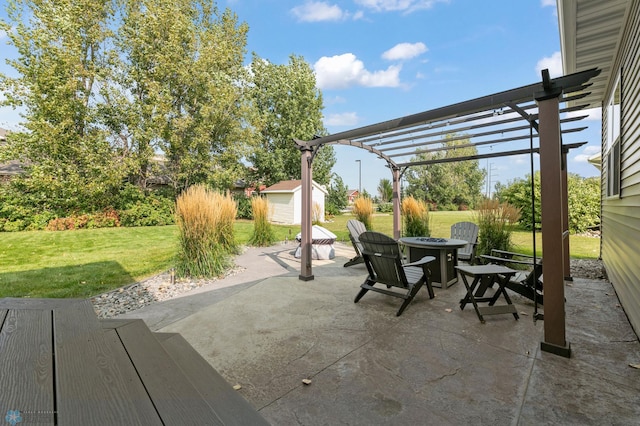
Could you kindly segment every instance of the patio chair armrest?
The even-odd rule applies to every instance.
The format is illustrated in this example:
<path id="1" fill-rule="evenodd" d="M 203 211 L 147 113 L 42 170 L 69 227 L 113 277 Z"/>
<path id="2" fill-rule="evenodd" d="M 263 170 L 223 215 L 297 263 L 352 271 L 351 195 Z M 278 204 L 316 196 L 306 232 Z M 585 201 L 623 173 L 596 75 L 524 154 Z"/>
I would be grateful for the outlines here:
<path id="1" fill-rule="evenodd" d="M 403 267 L 420 266 L 426 264 L 435 260 L 435 256 L 424 256 L 424 257 L 416 261 L 409 263 L 403 265 Z"/>
<path id="2" fill-rule="evenodd" d="M 504 264 L 507 263 L 523 265 L 528 265 L 533 266 L 533 260 L 521 260 L 515 259 L 496 256 L 485 255 L 481 255 L 480 258 L 487 260 L 492 263 Z M 540 264 L 541 259 L 538 259 L 538 264 Z"/>
<path id="3" fill-rule="evenodd" d="M 533 256 L 531 255 L 520 253 L 502 250 L 496 249 L 492 249 L 491 251 L 492 255 L 498 255 L 499 257 L 508 258 L 516 257 L 527 258 L 533 258 Z"/>

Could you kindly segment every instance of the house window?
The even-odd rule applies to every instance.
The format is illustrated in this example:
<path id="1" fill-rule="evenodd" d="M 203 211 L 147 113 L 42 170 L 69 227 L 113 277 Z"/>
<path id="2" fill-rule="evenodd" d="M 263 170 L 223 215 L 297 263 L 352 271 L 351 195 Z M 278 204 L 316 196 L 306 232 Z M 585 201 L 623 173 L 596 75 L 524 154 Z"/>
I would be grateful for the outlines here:
<path id="1" fill-rule="evenodd" d="M 618 75 L 613 92 L 607 104 L 607 130 L 604 149 L 607 166 L 606 181 L 607 179 L 607 197 L 619 196 L 620 192 L 620 145 L 621 123 L 621 88 L 620 77 Z"/>

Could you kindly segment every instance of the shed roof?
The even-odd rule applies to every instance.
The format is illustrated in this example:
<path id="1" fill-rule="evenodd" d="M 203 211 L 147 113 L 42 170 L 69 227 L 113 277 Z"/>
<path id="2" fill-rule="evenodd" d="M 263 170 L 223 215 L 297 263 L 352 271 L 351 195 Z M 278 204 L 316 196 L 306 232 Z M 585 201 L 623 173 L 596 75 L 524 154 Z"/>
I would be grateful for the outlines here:
<path id="1" fill-rule="evenodd" d="M 263 193 L 292 193 L 300 190 L 302 181 L 300 180 L 284 180 L 272 185 L 261 191 Z M 314 181 L 313 180 L 313 185 L 324 192 L 327 193 L 326 189 L 321 185 Z"/>

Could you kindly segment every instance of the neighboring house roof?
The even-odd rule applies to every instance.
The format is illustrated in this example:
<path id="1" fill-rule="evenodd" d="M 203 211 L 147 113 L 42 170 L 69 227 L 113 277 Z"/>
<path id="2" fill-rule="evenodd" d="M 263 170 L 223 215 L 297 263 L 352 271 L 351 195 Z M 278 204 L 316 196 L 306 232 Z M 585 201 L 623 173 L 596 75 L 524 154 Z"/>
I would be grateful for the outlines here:
<path id="1" fill-rule="evenodd" d="M 585 90 L 592 93 L 585 99 L 593 107 L 599 107 L 604 96 L 610 79 L 615 58 L 632 2 L 627 0 L 580 0 L 557 0 L 563 66 L 565 75 L 598 67 L 602 72 L 591 80 L 592 85 Z"/>
<path id="2" fill-rule="evenodd" d="M 287 181 L 282 181 L 270 186 L 260 192 L 264 193 L 292 193 L 297 191 L 301 189 L 301 180 L 285 180 Z M 326 194 L 328 193 L 324 186 L 320 185 L 313 180 L 313 186 L 321 190 Z"/>
<path id="3" fill-rule="evenodd" d="M 7 163 L 0 164 L 0 176 L 8 176 L 17 175 L 23 172 L 24 171 L 21 165 L 18 161 L 13 160 Z"/>
<path id="4" fill-rule="evenodd" d="M 20 162 L 13 160 L 6 163 L 0 163 L 0 176 L 10 176 L 19 174 L 23 172 Z M 6 142 L 6 136 L 8 135 L 9 131 L 3 128 L 0 128 L 0 149 Z"/>
<path id="5" fill-rule="evenodd" d="M 348 196 L 352 196 L 359 193 L 360 192 L 356 189 L 350 189 L 352 190 L 348 190 Z"/>

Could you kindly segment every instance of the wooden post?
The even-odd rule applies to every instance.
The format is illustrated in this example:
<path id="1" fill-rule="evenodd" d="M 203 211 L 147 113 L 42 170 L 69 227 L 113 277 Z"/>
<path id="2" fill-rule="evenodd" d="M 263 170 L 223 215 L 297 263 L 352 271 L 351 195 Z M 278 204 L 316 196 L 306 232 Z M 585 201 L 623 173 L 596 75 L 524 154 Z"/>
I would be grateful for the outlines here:
<path id="1" fill-rule="evenodd" d="M 550 87 L 547 80 L 542 82 L 546 90 L 536 96 L 539 112 L 540 165 L 541 175 L 542 238 L 544 278 L 544 340 L 541 344 L 541 350 L 570 358 L 571 349 L 566 340 L 564 291 L 563 207 L 562 162 L 559 108 L 559 97 L 562 91 L 558 88 Z"/>
<path id="2" fill-rule="evenodd" d="M 393 182 L 392 193 L 393 219 L 393 235 L 396 240 L 400 238 L 400 225 L 401 221 L 400 202 L 400 170 L 396 167 L 392 167 Z"/>
<path id="3" fill-rule="evenodd" d="M 306 145 L 300 147 L 301 151 L 301 201 L 302 205 L 301 212 L 301 272 L 298 279 L 305 281 L 309 281 L 314 279 L 312 272 L 312 220 L 311 216 L 312 212 L 312 148 Z"/>

